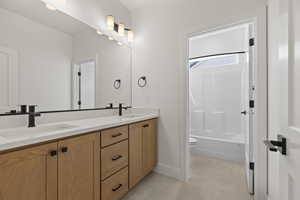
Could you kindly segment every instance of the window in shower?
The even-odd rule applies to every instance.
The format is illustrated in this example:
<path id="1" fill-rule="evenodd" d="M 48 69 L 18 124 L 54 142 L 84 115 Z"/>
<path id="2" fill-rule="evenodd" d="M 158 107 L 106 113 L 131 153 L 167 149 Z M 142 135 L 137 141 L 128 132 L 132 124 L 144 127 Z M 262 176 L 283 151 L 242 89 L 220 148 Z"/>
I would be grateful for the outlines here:
<path id="1" fill-rule="evenodd" d="M 193 59 L 190 60 L 190 98 L 191 120 L 191 134 L 195 136 L 206 137 L 234 141 L 243 143 L 244 139 L 241 129 L 241 113 L 243 89 L 243 74 L 247 65 L 246 57 L 247 59 L 246 53 L 238 53 L 234 54 L 211 56 Z"/>
<path id="2" fill-rule="evenodd" d="M 209 56 L 200 58 L 196 58 L 190 59 L 190 68 L 199 67 L 214 67 L 230 65 L 235 65 L 239 63 L 239 54 L 231 54 L 229 55 L 221 55 Z"/>

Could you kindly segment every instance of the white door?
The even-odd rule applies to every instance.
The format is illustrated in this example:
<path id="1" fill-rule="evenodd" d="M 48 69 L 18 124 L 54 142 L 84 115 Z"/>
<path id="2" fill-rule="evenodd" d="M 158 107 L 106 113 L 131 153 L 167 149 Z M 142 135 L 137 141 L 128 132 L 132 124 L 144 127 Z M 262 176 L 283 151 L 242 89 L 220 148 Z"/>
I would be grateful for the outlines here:
<path id="1" fill-rule="evenodd" d="M 272 148 L 274 151 L 269 151 L 268 176 L 268 193 L 269 200 L 300 200 L 300 108 L 300 18 L 300 0 L 269 0 L 269 81 L 269 141 L 281 141 L 277 139 L 278 135 L 285 137 L 287 141 L 286 146 L 287 148 L 286 155 L 278 151 L 274 152 L 276 145 Z M 277 145 L 282 146 L 282 142 Z"/>
<path id="2" fill-rule="evenodd" d="M 254 168 L 253 145 L 253 140 L 254 114 L 255 116 L 254 107 L 255 97 L 254 92 L 255 94 L 254 85 L 254 75 L 253 77 L 254 71 L 254 43 L 250 45 L 250 39 L 253 39 L 253 25 L 249 23 L 246 33 L 247 36 L 245 37 L 247 44 L 248 48 L 245 54 L 240 54 L 240 63 L 243 68 L 242 75 L 242 90 L 241 95 L 242 93 L 241 100 L 241 130 L 245 138 L 245 166 L 248 189 L 250 194 L 254 194 Z M 249 46 L 248 44 L 249 41 Z"/>
<path id="3" fill-rule="evenodd" d="M 15 50 L 9 49 L 5 47 L 0 47 L 0 113 L 7 112 L 12 109 L 16 109 L 17 103 L 18 103 L 17 99 L 18 95 L 18 79 L 17 58 L 17 54 Z"/>
<path id="4" fill-rule="evenodd" d="M 95 102 L 96 98 L 95 93 L 96 88 L 95 90 L 96 84 L 95 86 L 96 79 L 96 75 L 95 62 L 93 61 L 89 61 L 81 64 L 80 71 L 81 69 L 81 108 L 84 109 L 88 109 L 95 108 Z"/>
<path id="5" fill-rule="evenodd" d="M 85 61 L 87 62 L 82 62 L 78 64 L 75 64 L 73 68 L 73 108 L 76 109 L 88 109 L 95 108 L 96 94 L 96 69 L 95 62 L 93 61 Z"/>
<path id="6" fill-rule="evenodd" d="M 241 81 L 242 79 L 241 104 L 241 131 L 245 138 L 245 166 L 247 182 L 249 193 L 253 194 L 253 179 L 254 177 L 253 170 L 250 169 L 250 165 L 253 161 L 253 152 L 252 137 L 252 133 L 250 130 L 250 118 L 253 114 L 250 108 L 250 100 L 251 94 L 250 96 L 251 91 L 250 90 L 251 86 L 250 75 L 250 66 L 248 60 L 250 59 L 246 58 L 249 56 L 248 52 L 240 55 L 240 63 L 242 67 L 242 76 Z"/>

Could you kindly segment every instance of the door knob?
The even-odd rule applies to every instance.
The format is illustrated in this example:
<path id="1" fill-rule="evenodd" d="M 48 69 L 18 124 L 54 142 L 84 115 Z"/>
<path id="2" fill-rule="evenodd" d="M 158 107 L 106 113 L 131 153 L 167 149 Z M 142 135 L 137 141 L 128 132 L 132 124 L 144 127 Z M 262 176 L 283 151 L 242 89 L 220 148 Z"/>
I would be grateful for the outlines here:
<path id="1" fill-rule="evenodd" d="M 53 157 L 57 155 L 57 151 L 55 150 L 51 151 L 50 152 L 50 156 Z"/>
<path id="2" fill-rule="evenodd" d="M 247 113 L 246 109 L 245 111 L 242 111 L 241 114 L 246 115 Z"/>
<path id="3" fill-rule="evenodd" d="M 287 153 L 287 145 L 286 138 L 281 135 L 278 135 L 278 139 L 277 141 L 273 140 L 265 140 L 264 142 L 267 147 L 270 151 L 276 152 L 279 151 L 282 155 L 286 155 Z"/>
<path id="4" fill-rule="evenodd" d="M 61 150 L 62 153 L 64 153 L 68 152 L 68 147 L 62 147 Z"/>

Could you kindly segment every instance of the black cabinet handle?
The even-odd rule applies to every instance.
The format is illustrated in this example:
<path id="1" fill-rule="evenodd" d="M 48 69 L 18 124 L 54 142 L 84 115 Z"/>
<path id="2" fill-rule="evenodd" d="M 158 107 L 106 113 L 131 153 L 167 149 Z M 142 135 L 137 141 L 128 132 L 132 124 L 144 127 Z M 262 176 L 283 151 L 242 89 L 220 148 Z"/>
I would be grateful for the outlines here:
<path id="1" fill-rule="evenodd" d="M 112 157 L 112 161 L 115 161 L 120 159 L 124 156 L 120 155 L 117 155 Z"/>
<path id="2" fill-rule="evenodd" d="M 118 137 L 122 135 L 122 133 L 117 133 L 119 134 L 113 134 L 112 137 L 114 138 Z"/>
<path id="3" fill-rule="evenodd" d="M 51 151 L 50 152 L 50 156 L 53 157 L 57 155 L 57 151 L 55 150 Z"/>
<path id="4" fill-rule="evenodd" d="M 149 127 L 149 124 L 145 124 L 144 126 L 143 124 L 143 128 L 145 128 Z"/>
<path id="5" fill-rule="evenodd" d="M 64 153 L 68 152 L 68 147 L 62 147 L 61 150 L 62 153 Z"/>
<path id="6" fill-rule="evenodd" d="M 112 191 L 115 192 L 120 189 L 120 188 L 124 185 L 120 184 L 118 185 L 114 188 L 112 188 Z"/>

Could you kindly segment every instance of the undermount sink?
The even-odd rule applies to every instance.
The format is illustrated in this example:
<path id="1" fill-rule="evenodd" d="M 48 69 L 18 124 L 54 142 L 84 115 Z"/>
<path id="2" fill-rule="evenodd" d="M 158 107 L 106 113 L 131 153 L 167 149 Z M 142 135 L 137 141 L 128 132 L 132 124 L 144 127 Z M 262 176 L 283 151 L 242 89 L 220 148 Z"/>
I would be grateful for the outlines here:
<path id="1" fill-rule="evenodd" d="M 142 116 L 141 114 L 129 114 L 127 115 L 123 115 L 121 118 L 125 119 L 134 118 Z"/>
<path id="2" fill-rule="evenodd" d="M 77 126 L 66 124 L 58 124 L 56 125 L 47 125 L 38 127 L 30 128 L 23 128 L 9 129 L 0 131 L 0 138 L 5 138 L 5 139 L 9 138 L 13 138 L 23 136 L 34 136 L 46 134 L 51 132 L 62 131 L 64 130 L 76 128 Z"/>
<path id="3" fill-rule="evenodd" d="M 121 119 L 124 120 L 125 120 L 138 117 L 143 116 L 140 114 L 129 114 L 121 116 Z"/>

